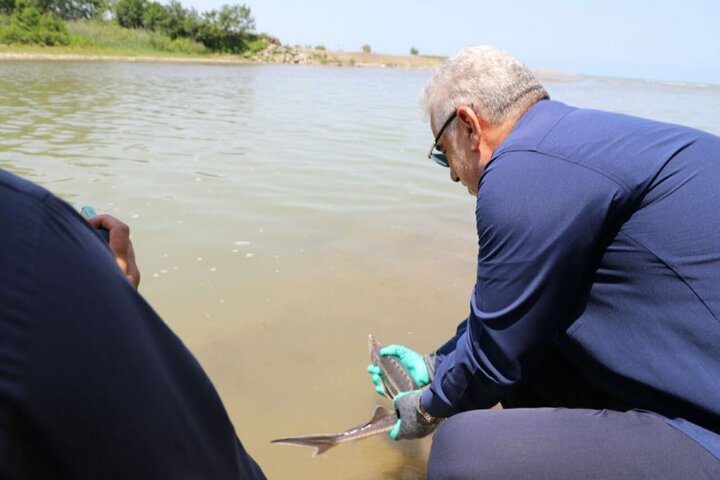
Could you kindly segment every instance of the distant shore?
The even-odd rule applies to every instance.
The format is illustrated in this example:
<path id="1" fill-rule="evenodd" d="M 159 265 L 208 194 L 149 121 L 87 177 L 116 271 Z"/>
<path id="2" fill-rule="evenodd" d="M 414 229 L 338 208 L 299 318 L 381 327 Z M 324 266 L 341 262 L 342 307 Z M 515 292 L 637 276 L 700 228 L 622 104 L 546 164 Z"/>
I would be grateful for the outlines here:
<path id="1" fill-rule="evenodd" d="M 393 68 L 431 70 L 436 68 L 448 57 L 417 55 L 394 55 L 356 52 L 334 51 L 274 45 L 250 57 L 244 57 L 237 55 L 213 55 L 171 54 L 124 51 L 109 51 L 102 49 L 82 49 L 66 47 L 21 47 L 0 45 L 0 62 L 9 60 L 24 61 L 94 61 L 156 63 L 185 63 L 227 65 L 278 64 L 301 65 L 313 65 L 347 67 Z M 547 70 L 532 70 L 542 80 L 567 81 L 577 76 L 571 73 Z"/>
<path id="2" fill-rule="evenodd" d="M 112 61 L 135 62 L 180 63 L 223 64 L 239 65 L 244 64 L 289 64 L 355 67 L 396 68 L 419 69 L 434 69 L 447 58 L 438 56 L 410 55 L 405 56 L 354 52 L 332 51 L 275 45 L 271 45 L 266 49 L 250 57 L 235 55 L 213 55 L 171 54 L 124 51 L 107 51 L 95 48 L 88 49 L 65 47 L 36 47 L 0 46 L 0 60 L 84 61 Z"/>

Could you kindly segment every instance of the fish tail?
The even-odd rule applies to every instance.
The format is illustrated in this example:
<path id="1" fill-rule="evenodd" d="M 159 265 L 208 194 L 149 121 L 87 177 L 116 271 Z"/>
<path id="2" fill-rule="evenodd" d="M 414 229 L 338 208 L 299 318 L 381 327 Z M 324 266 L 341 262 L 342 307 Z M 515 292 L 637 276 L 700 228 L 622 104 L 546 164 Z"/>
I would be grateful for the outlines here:
<path id="1" fill-rule="evenodd" d="M 286 438 L 276 439 L 271 441 L 271 443 L 283 443 L 298 446 L 313 447 L 316 449 L 312 456 L 314 457 L 323 453 L 337 445 L 338 441 L 333 438 L 319 437 L 311 438 L 313 437 L 288 437 Z"/>

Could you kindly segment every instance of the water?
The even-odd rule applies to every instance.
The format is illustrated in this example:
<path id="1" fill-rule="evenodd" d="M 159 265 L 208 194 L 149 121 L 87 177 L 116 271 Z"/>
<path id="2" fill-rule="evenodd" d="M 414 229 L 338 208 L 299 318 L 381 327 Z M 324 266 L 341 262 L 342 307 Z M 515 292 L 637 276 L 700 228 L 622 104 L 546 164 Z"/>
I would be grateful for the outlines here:
<path id="1" fill-rule="evenodd" d="M 243 442 L 271 478 L 422 479 L 429 441 L 392 443 L 382 436 L 340 447 L 313 459 L 310 450 L 268 443 L 271 439 L 289 435 L 339 431 L 368 420 L 376 403 L 381 403 L 364 371 L 367 361 L 366 336 L 372 332 L 382 341 L 404 343 L 425 353 L 439 346 L 465 316 L 473 283 L 477 243 L 474 222 L 474 201 L 463 188 L 448 181 L 448 171 L 423 158 L 433 140 L 416 101 L 431 72 L 382 69 L 348 69 L 289 66 L 222 66 L 118 63 L 0 62 L 0 166 L 42 184 L 77 207 L 86 203 L 129 222 L 142 274 L 141 292 L 200 360 L 215 384 Z M 720 135 L 720 87 L 557 75 L 545 79 L 552 97 L 576 105 L 612 110 L 694 126 Z"/>

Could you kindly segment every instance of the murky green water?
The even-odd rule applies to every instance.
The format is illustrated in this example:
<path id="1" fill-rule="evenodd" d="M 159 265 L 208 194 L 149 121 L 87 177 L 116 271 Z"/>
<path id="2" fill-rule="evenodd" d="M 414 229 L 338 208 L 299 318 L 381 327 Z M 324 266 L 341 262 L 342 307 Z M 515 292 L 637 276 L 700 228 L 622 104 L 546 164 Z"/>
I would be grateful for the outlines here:
<path id="1" fill-rule="evenodd" d="M 477 243 L 474 224 L 474 199 L 448 179 L 448 171 L 423 158 L 432 140 L 416 101 L 430 71 L 270 66 L 214 66 L 106 63 L 0 62 L 0 166 L 41 184 L 78 207 L 86 203 L 130 223 L 142 275 L 141 292 L 200 359 L 217 387 L 245 445 L 271 478 L 422 479 L 429 442 L 391 442 L 382 436 L 338 448 L 312 459 L 310 450 L 268 443 L 273 438 L 297 434 L 339 431 L 368 419 L 379 399 L 364 371 L 367 361 L 366 335 L 372 332 L 383 342 L 400 342 L 427 352 L 445 341 L 465 315 L 473 282 Z M 720 134 L 720 88 L 578 77 L 549 78 L 547 86 L 554 98 L 573 104 L 618 111 L 687 124 Z"/>

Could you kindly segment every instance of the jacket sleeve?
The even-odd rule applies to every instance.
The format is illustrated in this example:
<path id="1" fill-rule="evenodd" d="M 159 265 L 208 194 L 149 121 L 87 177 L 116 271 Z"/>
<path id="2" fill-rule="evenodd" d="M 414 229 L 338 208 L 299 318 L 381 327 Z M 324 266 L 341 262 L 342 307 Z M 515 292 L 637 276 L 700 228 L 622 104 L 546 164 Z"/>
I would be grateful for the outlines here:
<path id="1" fill-rule="evenodd" d="M 467 326 L 467 319 L 465 319 L 457 327 L 455 336 L 453 337 L 435 351 L 435 364 L 436 370 L 448 355 L 454 355 L 454 353 L 458 339 L 465 333 Z"/>
<path id="2" fill-rule="evenodd" d="M 433 415 L 446 417 L 463 410 L 491 407 L 512 392 L 520 384 L 536 353 L 574 320 L 592 279 L 601 247 L 616 224 L 625 194 L 622 185 L 600 173 L 561 159 L 533 152 L 507 152 L 491 162 L 481 178 L 476 210 L 479 250 L 476 282 L 472 295 L 466 329 L 451 341 L 456 345 L 438 366 L 433 382 L 422 398 L 423 405 Z"/>

